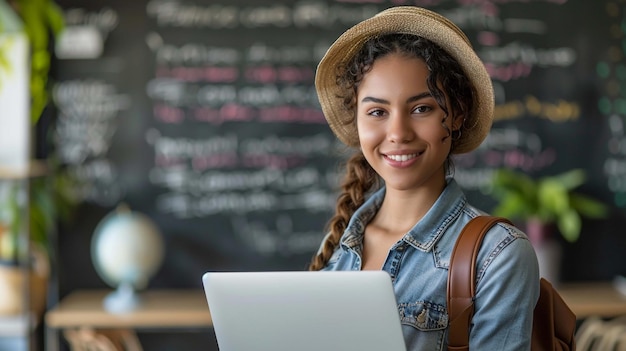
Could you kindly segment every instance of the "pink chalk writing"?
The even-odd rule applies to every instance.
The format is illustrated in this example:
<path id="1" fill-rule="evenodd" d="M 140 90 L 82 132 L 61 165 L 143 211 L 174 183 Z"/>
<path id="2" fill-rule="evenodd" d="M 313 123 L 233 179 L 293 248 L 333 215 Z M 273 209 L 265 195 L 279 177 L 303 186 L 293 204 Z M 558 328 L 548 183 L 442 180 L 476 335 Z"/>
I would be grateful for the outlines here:
<path id="1" fill-rule="evenodd" d="M 245 122 L 250 121 L 255 117 L 255 112 L 253 108 L 248 107 L 235 104 L 226 104 L 219 108 L 213 108 L 204 106 L 202 107 L 194 108 L 191 113 L 196 121 L 209 123 L 215 125 L 220 125 L 225 122 Z"/>
<path id="2" fill-rule="evenodd" d="M 191 161 L 193 170 L 197 171 L 201 171 L 209 169 L 228 168 L 235 168 L 238 164 L 238 156 L 234 153 L 229 153 L 227 154 L 214 154 L 207 156 L 198 156 L 194 157 Z"/>
<path id="3" fill-rule="evenodd" d="M 483 155 L 483 161 L 487 166 L 495 168 L 503 167 L 510 168 L 517 168 L 526 171 L 535 171 L 540 170 L 552 164 L 556 161 L 557 156 L 554 149 L 547 149 L 542 151 L 537 154 L 530 154 L 518 149 L 513 149 L 511 150 L 502 151 L 494 150 L 488 150 Z"/>
<path id="4" fill-rule="evenodd" d="M 156 78 L 173 78 L 180 81 L 191 82 L 234 83 L 239 77 L 239 70 L 235 67 L 219 67 L 215 66 L 193 67 L 173 67 L 159 66 L 156 71 Z"/>
<path id="5" fill-rule="evenodd" d="M 325 118 L 321 110 L 313 108 L 309 108 L 290 106 L 278 106 L 274 107 L 260 108 L 258 118 L 260 122 L 279 122 L 302 123 L 326 123 Z"/>
<path id="6" fill-rule="evenodd" d="M 252 168 L 262 168 L 283 169 L 287 169 L 302 165 L 303 165 L 305 160 L 304 157 L 296 155 L 285 155 L 263 154 L 248 154 L 243 156 L 242 155 L 241 163 L 243 167 Z"/>
<path id="7" fill-rule="evenodd" d="M 314 77 L 314 70 L 309 67 L 299 67 L 289 66 L 275 67 L 267 65 L 263 65 L 263 66 L 249 67 L 245 70 L 244 76 L 247 81 L 255 83 L 275 83 L 279 82 L 286 83 L 302 83 L 300 82 L 308 83 L 313 81 Z"/>
<path id="8" fill-rule="evenodd" d="M 500 40 L 499 36 L 496 33 L 488 31 L 483 31 L 478 33 L 478 41 L 481 45 L 486 46 L 495 46 L 499 44 Z"/>
<path id="9" fill-rule="evenodd" d="M 183 110 L 179 108 L 164 104 L 158 103 L 153 106 L 153 113 L 155 118 L 160 121 L 166 123 L 178 123 L 182 122 L 185 118 L 185 114 Z"/>
<path id="10" fill-rule="evenodd" d="M 488 63 L 484 64 L 490 76 L 494 79 L 506 82 L 512 80 L 529 76 L 532 71 L 532 66 L 524 63 L 519 62 L 517 63 L 513 63 L 506 66 L 500 66 Z"/>
<path id="11" fill-rule="evenodd" d="M 309 82 L 313 82 L 314 76 L 315 74 L 313 69 L 309 67 L 278 67 L 278 77 L 279 81 L 288 83 Z"/>

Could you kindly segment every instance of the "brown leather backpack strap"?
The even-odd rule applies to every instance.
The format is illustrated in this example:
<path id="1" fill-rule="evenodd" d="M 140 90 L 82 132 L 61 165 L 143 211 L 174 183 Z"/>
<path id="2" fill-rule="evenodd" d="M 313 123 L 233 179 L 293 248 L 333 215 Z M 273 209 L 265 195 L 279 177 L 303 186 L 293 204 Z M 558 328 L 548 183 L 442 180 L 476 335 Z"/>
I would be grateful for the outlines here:
<path id="1" fill-rule="evenodd" d="M 501 217 L 487 216 L 479 216 L 469 221 L 458 236 L 452 252 L 448 272 L 447 301 L 449 321 L 448 344 L 448 350 L 469 350 L 469 328 L 474 310 L 475 284 L 475 276 L 476 258 L 484 236 L 495 223 L 502 222 L 512 224 L 509 220 Z"/>

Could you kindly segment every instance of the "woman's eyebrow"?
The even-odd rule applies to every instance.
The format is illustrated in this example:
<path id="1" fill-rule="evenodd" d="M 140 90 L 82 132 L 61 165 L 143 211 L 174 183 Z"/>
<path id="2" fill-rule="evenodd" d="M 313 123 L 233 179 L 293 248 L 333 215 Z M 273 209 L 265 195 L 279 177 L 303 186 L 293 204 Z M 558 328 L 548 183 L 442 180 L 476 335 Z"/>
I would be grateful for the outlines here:
<path id="1" fill-rule="evenodd" d="M 406 103 L 414 102 L 424 98 L 431 97 L 432 97 L 432 95 L 431 93 L 427 91 L 411 97 L 407 99 Z"/>
<path id="2" fill-rule="evenodd" d="M 386 100 L 378 98 L 367 96 L 360 101 L 363 102 L 371 102 L 383 104 L 390 104 L 390 102 Z"/>
<path id="3" fill-rule="evenodd" d="M 391 103 L 387 100 L 383 99 L 369 96 L 365 96 L 361 101 L 362 102 L 371 102 L 383 104 L 389 104 Z M 433 95 L 429 92 L 424 92 L 417 95 L 410 97 L 406 100 L 407 103 L 414 102 L 427 97 L 431 97 Z"/>

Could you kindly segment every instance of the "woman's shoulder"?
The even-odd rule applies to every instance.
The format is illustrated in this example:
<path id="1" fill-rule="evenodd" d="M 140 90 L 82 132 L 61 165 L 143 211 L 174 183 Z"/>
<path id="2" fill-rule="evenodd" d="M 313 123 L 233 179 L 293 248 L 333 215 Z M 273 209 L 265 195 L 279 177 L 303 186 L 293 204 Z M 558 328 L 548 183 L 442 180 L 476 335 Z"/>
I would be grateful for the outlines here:
<path id="1" fill-rule="evenodd" d="M 524 241 L 528 239 L 524 231 L 513 223 L 510 219 L 503 218 L 503 220 L 497 222 L 490 228 L 485 236 L 484 240 L 499 240 L 512 241 L 520 239 Z M 480 216 L 491 216 L 490 214 L 479 209 L 467 203 L 461 215 L 458 220 L 464 227 L 473 219 Z"/>
<path id="2" fill-rule="evenodd" d="M 526 270 L 531 270 L 538 267 L 536 253 L 526 234 L 516 225 L 504 222 L 498 222 L 489 229 L 484 238 L 479 251 L 477 261 L 477 269 L 476 276 L 479 281 L 489 271 L 497 271 L 502 274 L 506 271 L 514 272 L 521 269 Z"/>
<path id="3" fill-rule="evenodd" d="M 516 261 L 522 264 L 533 263 L 536 259 L 535 251 L 530 243 L 526 234 L 523 230 L 514 224 L 501 221 L 494 224 L 487 232 L 482 242 L 479 252 L 478 258 L 479 268 L 486 269 L 495 260 L 503 259 L 509 261 Z M 459 233 L 474 217 L 489 215 L 489 214 L 468 204 L 458 219 L 457 228 Z"/>

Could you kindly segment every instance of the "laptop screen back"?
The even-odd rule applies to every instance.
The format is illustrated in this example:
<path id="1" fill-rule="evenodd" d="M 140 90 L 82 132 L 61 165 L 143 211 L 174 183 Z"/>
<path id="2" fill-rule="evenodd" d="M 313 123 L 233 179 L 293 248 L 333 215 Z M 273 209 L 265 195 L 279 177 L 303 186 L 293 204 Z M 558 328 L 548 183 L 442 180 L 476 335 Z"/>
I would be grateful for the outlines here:
<path id="1" fill-rule="evenodd" d="M 202 279 L 220 351 L 254 351 L 258 350 L 285 351 L 351 351 L 406 351 L 399 316 L 390 276 L 384 271 L 338 271 L 332 272 L 285 271 L 281 272 L 209 272 L 204 274 Z"/>

